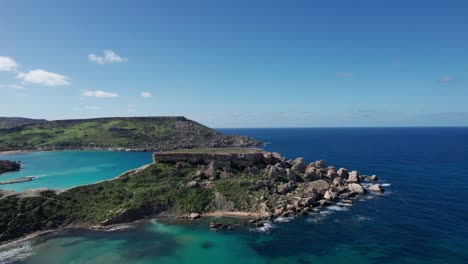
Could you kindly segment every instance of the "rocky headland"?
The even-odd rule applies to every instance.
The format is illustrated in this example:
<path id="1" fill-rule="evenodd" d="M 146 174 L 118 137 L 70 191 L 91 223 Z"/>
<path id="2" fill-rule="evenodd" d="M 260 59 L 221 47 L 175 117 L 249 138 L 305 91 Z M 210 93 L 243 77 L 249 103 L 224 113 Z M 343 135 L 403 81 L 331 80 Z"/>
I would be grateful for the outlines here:
<path id="1" fill-rule="evenodd" d="M 252 138 L 245 136 L 225 135 L 215 130 L 181 116 L 158 117 L 123 117 L 80 119 L 47 121 L 43 120 L 36 122 L 14 123 L 10 126 L 0 126 L 0 152 L 5 151 L 31 150 L 36 151 L 59 150 L 103 150 L 126 151 L 160 151 L 190 148 L 206 148 L 236 146 L 258 146 L 263 144 Z"/>
<path id="2" fill-rule="evenodd" d="M 368 191 L 383 192 L 383 188 L 377 184 L 367 188 L 360 183 L 364 181 L 378 181 L 375 176 L 361 176 L 358 172 L 326 165 L 324 161 L 320 160 L 308 163 L 302 158 L 287 160 L 279 154 L 252 148 L 211 148 L 170 151 L 153 153 L 154 163 L 125 173 L 114 179 L 90 185 L 76 187 L 60 192 L 44 189 L 27 191 L 22 193 L 0 191 L 0 241 L 6 241 L 24 236 L 36 232 L 66 228 L 105 228 L 112 225 L 154 217 L 182 218 L 195 219 L 205 216 L 249 217 L 253 226 L 262 226 L 264 221 L 270 221 L 280 217 L 288 217 L 313 213 L 315 207 L 324 207 L 334 203 L 351 204 Z M 213 223 L 209 226 L 214 229 L 232 229 L 229 225 Z"/>
<path id="3" fill-rule="evenodd" d="M 21 164 L 18 162 L 6 160 L 0 160 L 0 174 L 7 172 L 15 171 L 19 171 L 21 168 Z"/>

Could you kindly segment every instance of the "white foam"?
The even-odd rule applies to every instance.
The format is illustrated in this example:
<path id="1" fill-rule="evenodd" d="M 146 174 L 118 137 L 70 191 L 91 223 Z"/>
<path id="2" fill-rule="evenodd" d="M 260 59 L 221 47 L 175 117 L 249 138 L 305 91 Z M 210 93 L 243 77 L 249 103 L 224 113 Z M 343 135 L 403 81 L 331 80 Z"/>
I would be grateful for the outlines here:
<path id="1" fill-rule="evenodd" d="M 122 230 L 133 228 L 133 226 L 127 224 L 123 224 L 121 225 L 113 226 L 113 227 L 106 229 L 103 230 L 106 231 L 110 231 L 108 232 Z"/>
<path id="2" fill-rule="evenodd" d="M 267 232 L 274 228 L 275 228 L 277 227 L 270 222 L 268 221 L 265 222 L 263 222 L 263 226 L 261 227 L 256 228 L 252 229 L 253 231 L 262 232 Z"/>
<path id="3" fill-rule="evenodd" d="M 289 222 L 294 218 L 292 217 L 279 217 L 275 219 L 275 222 L 284 223 Z"/>
<path id="4" fill-rule="evenodd" d="M 353 205 L 352 204 L 339 202 L 336 204 L 340 206 L 345 206 L 349 207 Z"/>
<path id="5" fill-rule="evenodd" d="M 345 207 L 337 206 L 339 205 L 332 205 L 327 207 L 328 210 L 337 211 L 348 211 L 349 209 Z"/>
<path id="6" fill-rule="evenodd" d="M 379 186 L 385 187 L 388 187 L 392 185 L 389 183 L 384 183 Z"/>
<path id="7" fill-rule="evenodd" d="M 31 244 L 30 242 L 26 242 L 19 245 L 17 246 L 9 249 L 5 251 L 0 251 L 0 264 L 5 264 L 17 262 L 23 260 L 28 257 L 32 255 L 32 249 Z"/>

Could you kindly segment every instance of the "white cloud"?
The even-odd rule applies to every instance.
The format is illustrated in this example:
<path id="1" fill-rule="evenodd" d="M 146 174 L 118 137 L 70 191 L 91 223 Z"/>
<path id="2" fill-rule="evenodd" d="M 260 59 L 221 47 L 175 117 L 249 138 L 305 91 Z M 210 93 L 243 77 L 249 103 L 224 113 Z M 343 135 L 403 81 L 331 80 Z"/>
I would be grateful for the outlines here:
<path id="1" fill-rule="evenodd" d="M 104 56 L 102 57 L 95 54 L 89 54 L 88 56 L 88 60 L 92 62 L 95 62 L 99 64 L 114 63 L 119 63 L 126 62 L 129 60 L 128 59 L 117 54 L 114 51 L 110 50 L 104 50 Z"/>
<path id="2" fill-rule="evenodd" d="M 148 92 L 142 92 L 140 95 L 141 97 L 146 98 L 151 98 L 152 96 L 152 94 Z"/>
<path id="3" fill-rule="evenodd" d="M 26 73 L 20 72 L 15 78 L 20 79 L 27 83 L 36 84 L 40 84 L 48 86 L 67 86 L 71 84 L 68 77 L 66 76 L 55 73 L 50 72 L 40 69 L 35 69 L 37 70 L 32 70 Z"/>
<path id="4" fill-rule="evenodd" d="M 85 90 L 83 91 L 82 92 L 82 96 L 88 97 L 105 98 L 114 98 L 119 97 L 119 95 L 115 93 L 108 92 L 100 90 Z"/>
<path id="5" fill-rule="evenodd" d="M 0 88 L 6 88 L 18 90 L 22 90 L 27 89 L 23 86 L 14 84 L 9 84 L 11 85 L 0 85 Z"/>
<path id="6" fill-rule="evenodd" d="M 85 106 L 86 111 L 87 110 L 90 110 L 95 111 L 103 109 L 102 108 L 98 106 Z"/>
<path id="7" fill-rule="evenodd" d="M 1 56 L 0 57 L 0 71 L 5 71 L 9 72 L 11 71 L 15 71 L 18 66 L 15 60 L 9 57 Z"/>

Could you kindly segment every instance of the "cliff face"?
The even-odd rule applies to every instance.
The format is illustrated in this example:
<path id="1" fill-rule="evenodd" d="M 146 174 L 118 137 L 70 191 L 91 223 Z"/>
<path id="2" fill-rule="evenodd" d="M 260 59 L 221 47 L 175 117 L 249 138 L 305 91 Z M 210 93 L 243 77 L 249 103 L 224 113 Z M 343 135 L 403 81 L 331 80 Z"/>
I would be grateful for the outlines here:
<path id="1" fill-rule="evenodd" d="M 27 124 L 6 129 L 0 129 L 0 151 L 5 150 L 57 150 L 80 149 L 101 149 L 138 150 L 142 151 L 149 150 L 169 150 L 185 148 L 196 148 L 238 146 L 248 146 L 259 145 L 258 141 L 249 137 L 224 135 L 215 130 L 183 117 L 133 117 L 123 118 L 104 118 L 69 120 L 60 120 L 44 122 L 36 124 Z"/>
<path id="2" fill-rule="evenodd" d="M 6 160 L 0 160 L 0 174 L 7 172 L 14 171 L 19 171 L 21 167 L 21 165 L 17 162 L 10 161 Z"/>
<path id="3" fill-rule="evenodd" d="M 222 167 L 228 167 L 245 168 L 257 165 L 260 166 L 264 166 L 270 162 L 266 159 L 267 153 L 259 149 L 242 149 L 236 148 L 228 149 L 230 148 L 217 151 L 212 149 L 196 150 L 186 150 L 163 152 L 158 152 L 153 154 L 153 161 L 156 162 L 169 163 L 186 162 L 195 165 L 207 165 L 213 162 Z"/>

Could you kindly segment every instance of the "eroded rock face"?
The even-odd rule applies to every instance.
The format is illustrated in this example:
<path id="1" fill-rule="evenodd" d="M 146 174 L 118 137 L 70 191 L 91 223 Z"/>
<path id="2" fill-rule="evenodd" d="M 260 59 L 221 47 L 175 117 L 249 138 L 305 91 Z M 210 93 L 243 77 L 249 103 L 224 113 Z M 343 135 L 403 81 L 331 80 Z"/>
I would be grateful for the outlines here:
<path id="1" fill-rule="evenodd" d="M 371 175 L 373 176 L 369 176 L 368 180 L 369 178 L 369 181 L 377 181 L 378 179 L 376 175 Z"/>

